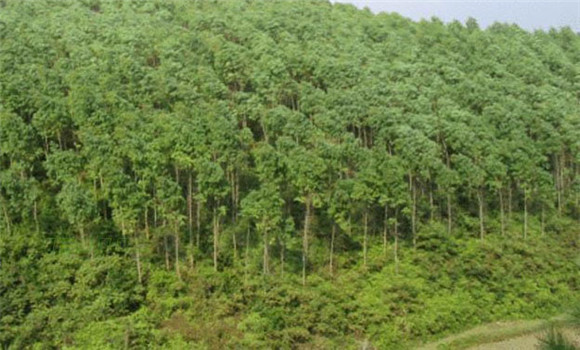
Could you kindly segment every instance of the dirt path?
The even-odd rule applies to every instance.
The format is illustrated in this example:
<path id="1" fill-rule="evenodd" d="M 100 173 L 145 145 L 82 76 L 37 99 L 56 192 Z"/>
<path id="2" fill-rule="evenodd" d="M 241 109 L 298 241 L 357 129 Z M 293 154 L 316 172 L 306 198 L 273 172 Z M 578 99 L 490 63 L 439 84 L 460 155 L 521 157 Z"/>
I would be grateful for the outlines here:
<path id="1" fill-rule="evenodd" d="M 470 350 L 505 350 L 536 349 L 539 344 L 539 339 L 543 334 L 543 332 L 539 332 L 530 334 L 497 342 L 484 344 L 468 348 Z M 570 329 L 564 329 L 563 332 L 568 339 L 573 340 L 576 346 L 580 346 L 580 337 L 577 332 L 575 332 Z"/>
<path id="2" fill-rule="evenodd" d="M 418 348 L 420 350 L 434 350 L 443 349 L 448 350 L 452 349 L 489 350 L 514 350 L 535 349 L 538 344 L 538 337 L 552 324 L 560 325 L 564 324 L 564 317 L 556 317 L 549 321 L 541 320 L 512 321 L 506 322 L 496 322 L 480 326 L 462 333 L 448 337 L 436 342 L 424 345 Z M 564 332 L 569 338 L 580 344 L 580 338 L 578 333 L 566 328 Z"/>

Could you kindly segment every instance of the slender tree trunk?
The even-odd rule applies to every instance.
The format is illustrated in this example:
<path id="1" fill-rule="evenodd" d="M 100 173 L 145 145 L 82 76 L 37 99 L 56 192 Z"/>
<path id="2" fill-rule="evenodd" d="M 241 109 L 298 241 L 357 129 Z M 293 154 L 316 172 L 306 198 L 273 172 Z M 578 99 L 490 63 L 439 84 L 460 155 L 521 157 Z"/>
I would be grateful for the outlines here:
<path id="1" fill-rule="evenodd" d="M 201 205 L 200 200 L 196 200 L 196 247 L 200 248 L 201 226 Z"/>
<path id="2" fill-rule="evenodd" d="M 302 269 L 302 281 L 303 285 L 306 285 L 306 272 L 308 260 L 308 238 L 310 226 L 311 207 L 311 203 L 312 199 L 309 193 L 306 198 L 305 205 L 304 229 L 303 234 L 303 240 Z"/>
<path id="3" fill-rule="evenodd" d="M 101 173 L 99 173 L 99 178 L 100 188 L 102 189 L 106 188 L 104 186 L 104 181 L 103 177 Z M 107 219 L 107 205 L 104 205 L 102 206 L 103 210 L 103 218 Z"/>
<path id="4" fill-rule="evenodd" d="M 247 230 L 246 235 L 245 254 L 245 259 L 244 257 L 245 263 L 245 279 L 247 279 L 247 275 L 249 267 L 249 255 L 250 235 L 250 228 L 249 224 Z"/>
<path id="5" fill-rule="evenodd" d="M 181 280 L 180 268 L 179 263 L 180 260 L 179 255 L 179 245 L 180 241 L 179 228 L 179 224 L 176 220 L 175 225 L 174 231 L 175 259 L 175 266 L 176 274 L 179 280 Z"/>
<path id="6" fill-rule="evenodd" d="M 177 165 L 174 165 L 175 175 L 175 180 L 178 185 L 180 185 L 180 173 L 179 169 Z"/>
<path id="7" fill-rule="evenodd" d="M 281 267 L 281 275 L 282 279 L 284 277 L 285 265 L 285 245 L 283 240 L 280 241 L 281 249 L 280 253 Z"/>
<path id="8" fill-rule="evenodd" d="M 235 225 L 237 217 L 237 211 L 236 188 L 236 173 L 234 168 L 231 173 L 231 191 L 232 211 L 231 215 L 232 223 Z M 237 260 L 237 243 L 236 230 L 232 230 L 233 255 L 234 264 Z"/>
<path id="9" fill-rule="evenodd" d="M 9 235 L 11 234 L 11 222 L 10 217 L 8 212 L 6 203 L 5 202 L 3 197 L 0 197 L 1 200 L 0 204 L 2 204 L 2 207 L 5 220 L 6 228 Z"/>
<path id="10" fill-rule="evenodd" d="M 500 216 L 501 234 L 504 235 L 505 235 L 505 229 L 504 214 L 504 210 L 503 191 L 501 187 L 498 192 L 499 196 L 500 206 Z"/>
<path id="11" fill-rule="evenodd" d="M 528 193 L 528 189 L 525 189 L 524 192 L 524 231 L 523 229 L 524 239 L 528 238 L 527 237 L 528 225 L 528 216 L 527 205 Z"/>
<path id="12" fill-rule="evenodd" d="M 138 276 L 138 280 L 139 284 L 142 284 L 141 261 L 140 263 L 139 249 L 138 238 L 136 234 L 135 235 L 135 254 L 136 252 L 135 258 Z M 127 237 L 127 232 L 126 227 L 124 221 L 122 221 L 121 224 L 121 229 L 123 237 Z"/>
<path id="13" fill-rule="evenodd" d="M 188 173 L 187 194 L 187 202 L 188 222 L 189 248 L 189 252 L 190 268 L 193 269 L 194 267 L 194 247 L 193 224 L 193 184 L 192 173 L 191 169 Z"/>
<path id="14" fill-rule="evenodd" d="M 383 241 L 383 252 L 386 257 L 387 254 L 388 234 L 388 205 L 385 205 L 384 212 Z"/>
<path id="15" fill-rule="evenodd" d="M 217 212 L 217 208 L 214 208 L 213 211 L 213 257 L 214 271 L 217 272 L 218 270 L 218 250 L 219 236 L 218 238 L 219 232 L 219 221 Z"/>
<path id="16" fill-rule="evenodd" d="M 81 241 L 81 245 L 82 243 L 83 248 L 86 248 L 86 242 L 85 238 L 84 225 L 80 224 L 82 225 L 79 225 L 79 230 Z"/>
<path id="17" fill-rule="evenodd" d="M 510 183 L 508 187 L 508 207 L 507 218 L 508 228 L 511 227 L 511 223 L 512 205 L 512 184 Z"/>
<path id="18" fill-rule="evenodd" d="M 477 194 L 479 207 L 479 211 L 480 231 L 480 239 L 482 240 L 484 239 L 485 231 L 484 227 L 483 208 L 483 194 L 481 189 L 479 189 Z"/>
<path id="19" fill-rule="evenodd" d="M 543 237 L 545 234 L 545 208 L 544 204 L 542 204 L 541 215 L 541 233 Z"/>
<path id="20" fill-rule="evenodd" d="M 395 273 L 398 274 L 399 272 L 399 267 L 398 248 L 398 221 L 395 217 L 394 230 L 394 236 L 395 240 L 394 245 L 394 253 L 395 269 Z"/>
<path id="21" fill-rule="evenodd" d="M 164 231 L 164 242 L 165 258 L 166 270 L 169 271 L 170 269 L 169 249 L 169 244 L 167 236 L 167 235 Z M 166 226 L 166 221 L 164 220 L 163 226 L 163 230 L 165 230 Z"/>
<path id="22" fill-rule="evenodd" d="M 157 208 L 156 201 L 154 198 L 153 205 L 153 227 L 156 228 L 158 227 L 158 221 Z"/>
<path id="23" fill-rule="evenodd" d="M 139 284 L 142 284 L 142 279 L 143 281 L 142 274 L 142 269 L 140 257 L 140 244 L 137 233 L 136 235 L 135 233 L 135 254 L 137 267 L 138 277 Z"/>
<path id="24" fill-rule="evenodd" d="M 430 212 L 429 217 L 431 222 L 433 221 L 434 215 L 434 205 L 433 192 L 432 183 L 429 189 L 429 198 Z"/>
<path id="25" fill-rule="evenodd" d="M 555 160 L 555 184 L 557 196 L 557 198 L 558 215 L 562 215 L 562 188 L 560 172 L 561 172 L 560 167 L 560 159 L 561 158 L 556 155 Z"/>
<path id="26" fill-rule="evenodd" d="M 363 216 L 364 224 L 364 233 L 363 254 L 363 265 L 366 270 L 367 266 L 367 256 L 368 236 L 368 211 L 365 207 L 365 211 Z"/>
<path id="27" fill-rule="evenodd" d="M 269 274 L 269 243 L 268 238 L 269 240 L 268 233 L 268 229 L 264 229 L 263 235 L 264 239 L 263 256 L 263 274 L 265 275 Z"/>
<path id="28" fill-rule="evenodd" d="M 562 215 L 562 212 L 564 208 L 564 203 L 563 203 L 565 199 L 564 196 L 564 190 L 566 189 L 566 185 L 564 181 L 564 170 L 566 167 L 566 165 L 564 161 L 564 155 L 560 155 L 562 156 L 558 157 L 560 163 L 558 166 L 560 178 L 559 183 L 560 181 L 560 189 L 558 192 L 560 196 L 560 211 L 559 215 Z"/>
<path id="29" fill-rule="evenodd" d="M 336 225 L 333 221 L 331 235 L 330 254 L 329 267 L 329 269 L 330 273 L 333 274 L 333 266 L 334 250 L 334 246 L 336 231 Z"/>
<path id="30" fill-rule="evenodd" d="M 452 213 L 451 200 L 451 196 L 448 192 L 447 197 L 447 228 L 448 234 L 451 234 L 452 230 Z"/>
<path id="31" fill-rule="evenodd" d="M 412 235 L 413 247 L 416 247 L 416 187 L 414 183 L 413 178 L 411 174 L 409 174 L 409 185 L 411 189 L 412 193 L 412 218 L 411 216 Z"/>
<path id="32" fill-rule="evenodd" d="M 34 200 L 33 207 L 33 215 L 35 223 L 36 232 L 39 233 L 40 233 L 40 226 L 38 216 L 37 202 L 38 201 Z"/>

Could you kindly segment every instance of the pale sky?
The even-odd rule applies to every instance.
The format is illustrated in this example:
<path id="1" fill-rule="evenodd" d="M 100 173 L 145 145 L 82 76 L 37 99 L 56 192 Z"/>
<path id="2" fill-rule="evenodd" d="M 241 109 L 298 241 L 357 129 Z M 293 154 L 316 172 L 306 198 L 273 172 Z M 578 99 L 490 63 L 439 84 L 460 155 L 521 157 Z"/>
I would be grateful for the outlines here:
<path id="1" fill-rule="evenodd" d="M 481 1 L 469 0 L 464 1 L 454 0 L 338 0 L 331 0 L 335 2 L 350 3 L 362 8 L 367 7 L 374 12 L 396 12 L 413 20 L 428 19 L 435 16 L 446 22 L 456 19 L 464 23 L 467 18 L 472 17 L 476 19 L 480 26 L 484 28 L 496 21 L 500 22 L 515 23 L 527 30 L 542 29 L 546 30 L 552 27 L 558 28 L 569 25 L 575 32 L 580 32 L 580 0 L 514 0 L 510 1 L 486 0 Z"/>

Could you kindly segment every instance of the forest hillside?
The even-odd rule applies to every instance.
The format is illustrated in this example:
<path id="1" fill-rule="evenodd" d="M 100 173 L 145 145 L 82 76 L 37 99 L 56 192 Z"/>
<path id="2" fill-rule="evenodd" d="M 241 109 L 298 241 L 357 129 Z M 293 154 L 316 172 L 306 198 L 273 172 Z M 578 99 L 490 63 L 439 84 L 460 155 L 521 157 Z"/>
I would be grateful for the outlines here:
<path id="1" fill-rule="evenodd" d="M 567 28 L 529 33 L 515 26 L 497 23 L 484 30 L 475 21 L 444 23 L 436 19 L 414 22 L 395 14 L 378 13 L 323 1 L 0 0 L 0 348 L 5 349 L 89 349 L 354 348 L 403 349 L 489 321 L 552 317 L 580 295 L 580 35 Z"/>

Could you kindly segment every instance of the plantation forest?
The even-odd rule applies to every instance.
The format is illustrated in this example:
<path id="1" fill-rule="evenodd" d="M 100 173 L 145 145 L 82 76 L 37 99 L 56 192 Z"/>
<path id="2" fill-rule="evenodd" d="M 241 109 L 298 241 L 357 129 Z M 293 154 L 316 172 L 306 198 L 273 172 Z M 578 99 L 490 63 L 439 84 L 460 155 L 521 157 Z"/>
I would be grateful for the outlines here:
<path id="1" fill-rule="evenodd" d="M 407 349 L 491 321 L 548 318 L 560 313 L 580 296 L 580 35 L 569 28 L 530 32 L 515 25 L 496 23 L 483 30 L 475 21 L 444 23 L 436 18 L 414 22 L 395 13 L 381 13 L 326 1 L 46 0 L 0 0 L 0 348 L 11 349 Z"/>

